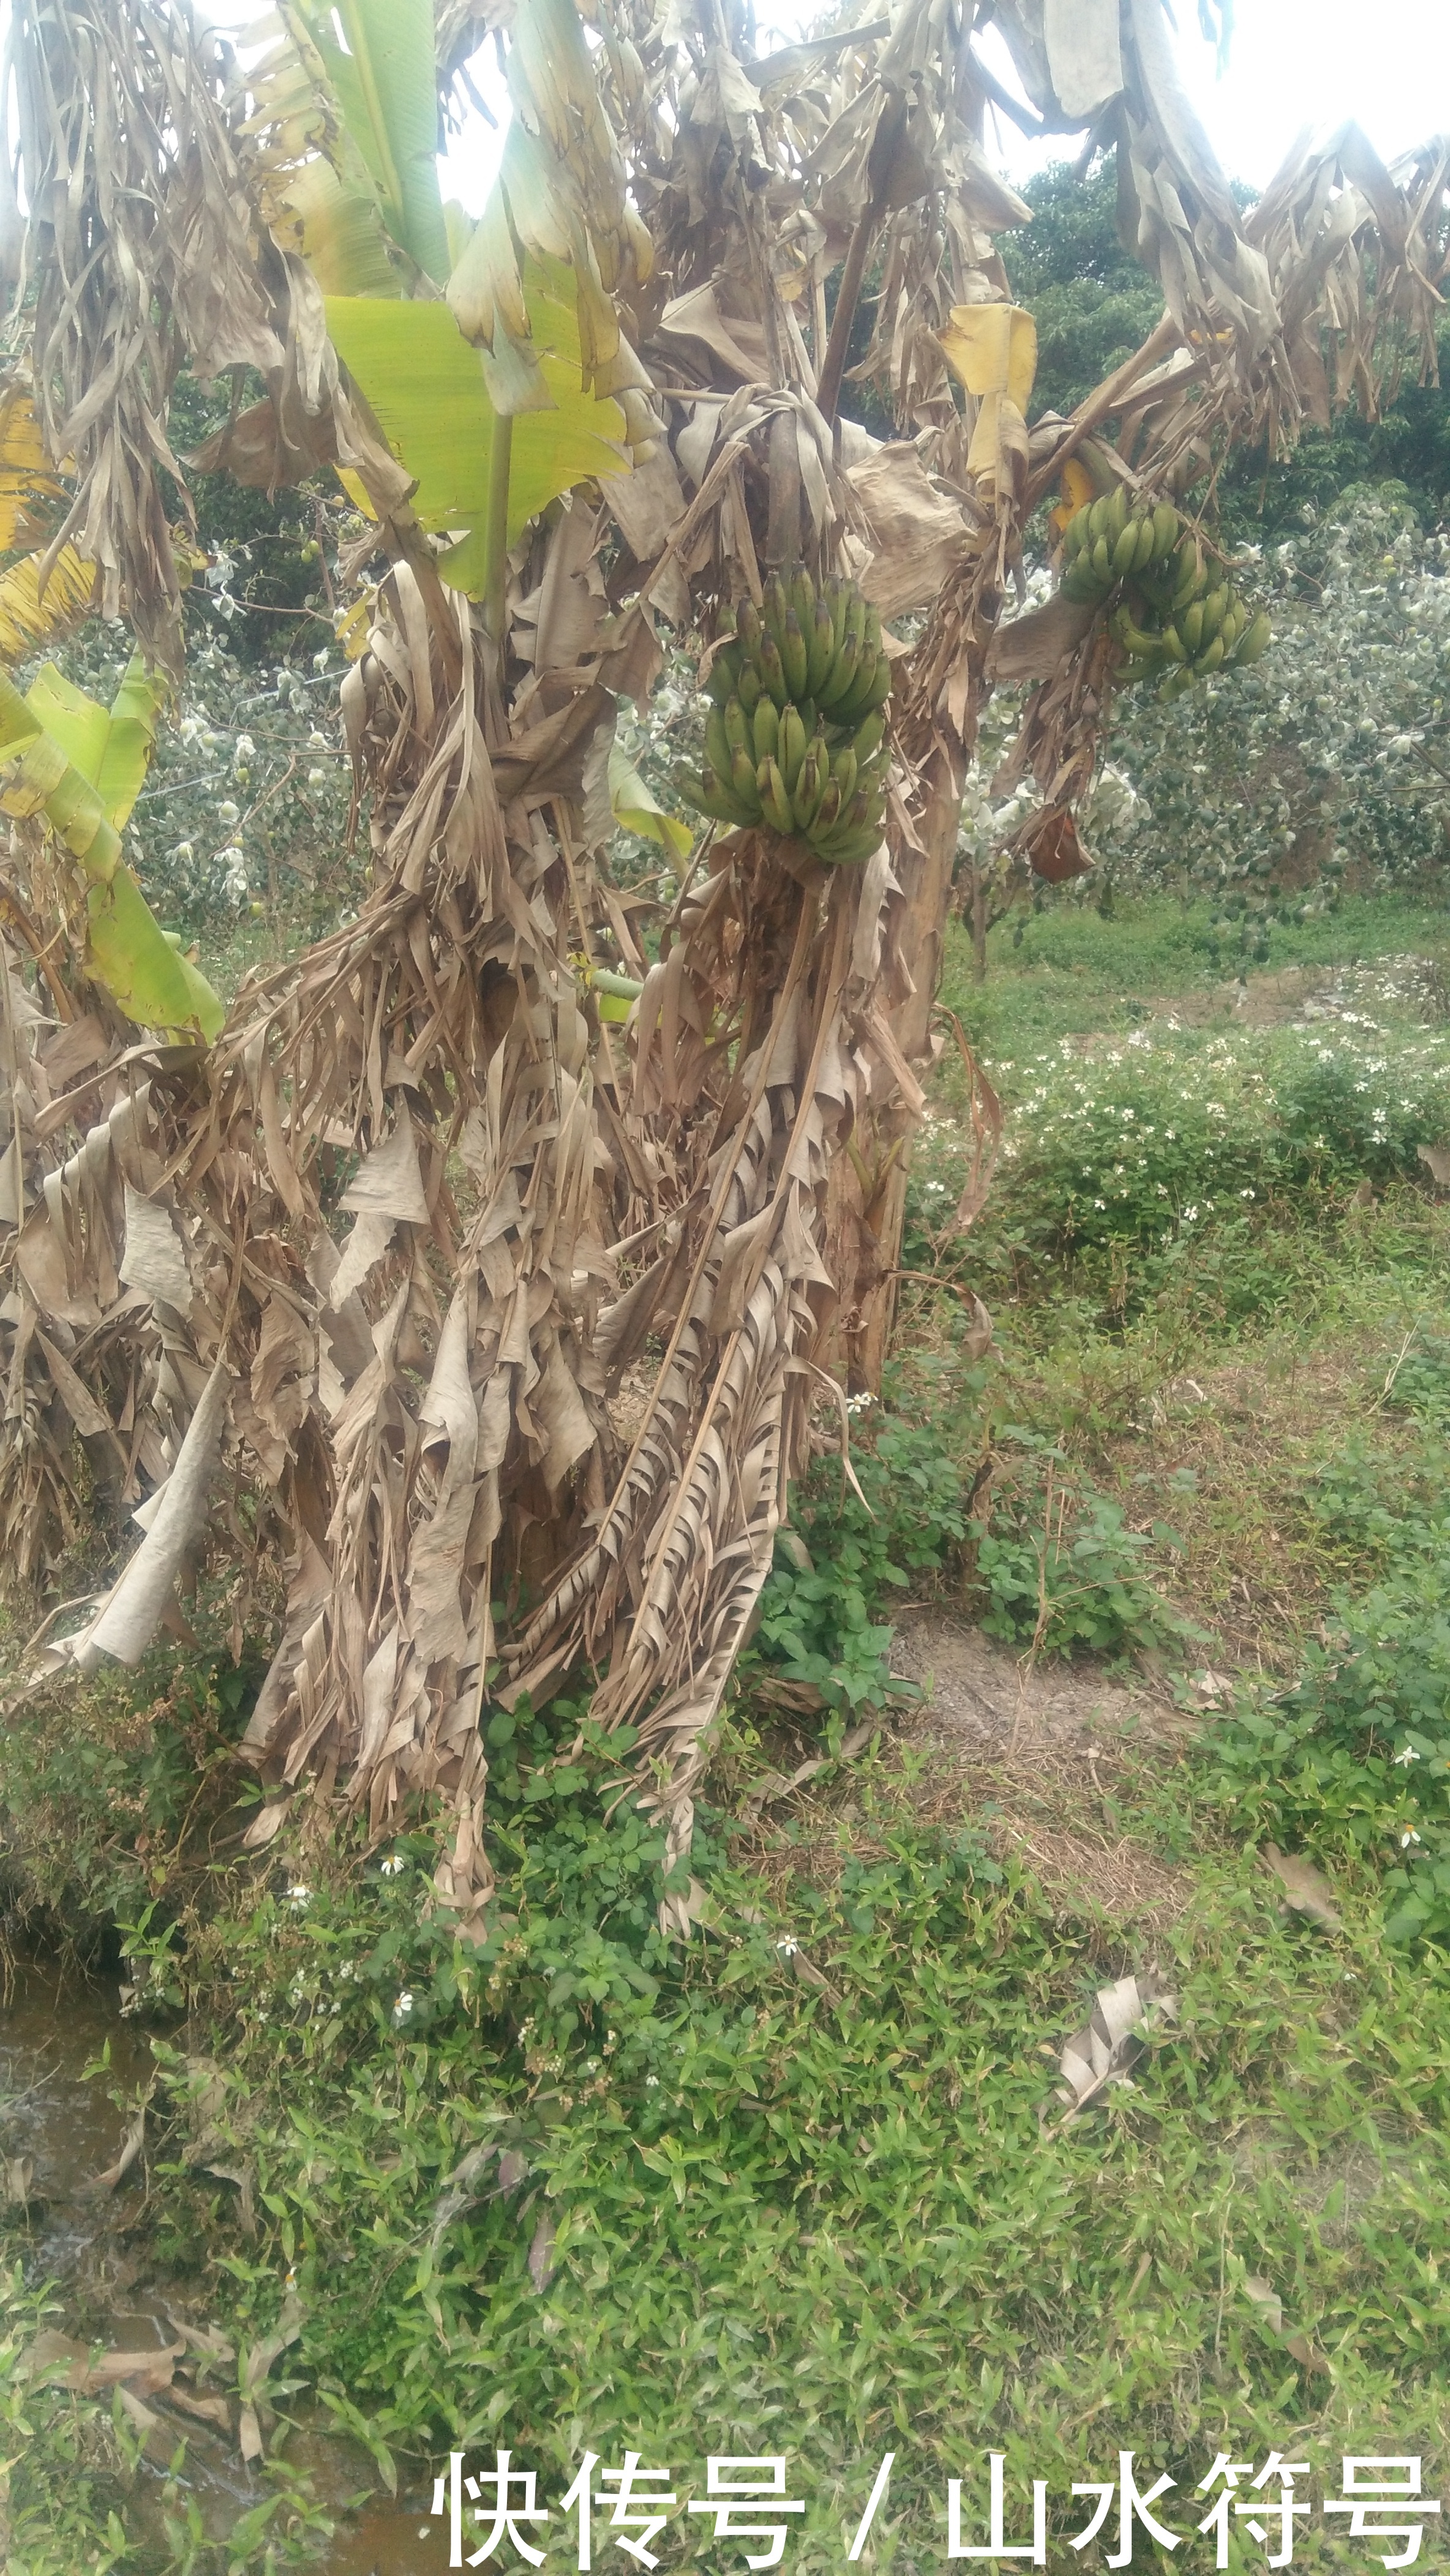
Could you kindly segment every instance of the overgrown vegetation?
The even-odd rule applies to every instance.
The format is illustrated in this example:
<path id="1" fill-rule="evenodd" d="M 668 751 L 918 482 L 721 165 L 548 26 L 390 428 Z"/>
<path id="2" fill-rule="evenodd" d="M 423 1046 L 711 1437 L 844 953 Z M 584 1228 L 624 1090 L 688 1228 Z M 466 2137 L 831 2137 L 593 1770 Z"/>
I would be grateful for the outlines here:
<path id="1" fill-rule="evenodd" d="M 290 2282 L 302 2328 L 270 2392 L 283 2464 L 290 2415 L 334 2424 L 382 2482 L 426 2501 L 426 2460 L 511 2445 L 557 2502 L 581 2449 L 640 2448 L 686 2475 L 708 2448 L 786 2449 L 806 2511 L 792 2559 L 824 2568 L 883 2448 L 898 2450 L 887 2539 L 913 2554 L 938 2544 L 947 2481 L 1003 2448 L 1010 2478 L 1048 2477 L 1059 2539 L 1079 2528 L 1067 2490 L 1129 2446 L 1175 2476 L 1174 2528 L 1216 2450 L 1310 2456 L 1320 2493 L 1352 2443 L 1438 2461 L 1439 2270 L 1450 2257 L 1444 2088 L 1450 1936 L 1450 1538 L 1438 1469 L 1450 1400 L 1444 1214 L 1416 1152 L 1436 1131 L 1445 1045 L 1387 913 L 1388 956 L 1356 970 L 1404 999 L 1293 1030 L 1143 1026 L 1064 1047 L 1062 1021 L 1172 976 L 1164 914 L 1105 923 L 1080 980 L 1008 949 L 989 983 L 1012 1153 L 986 1218 L 949 1254 L 927 1182 L 956 1178 L 948 1099 L 918 1189 L 898 1365 L 884 1405 L 854 1411 L 848 1475 L 827 1413 L 718 1751 L 691 1861 L 668 1879 L 664 1835 L 632 1803 L 628 1736 L 603 1739 L 572 1700 L 490 1721 L 490 1834 L 500 1894 L 482 1951 L 458 1943 L 432 1898 L 433 1837 L 421 1815 L 372 1850 L 293 1839 L 250 1861 L 235 1841 L 250 1812 L 228 1750 L 254 1678 L 203 1656 L 179 1689 L 171 1659 L 16 1721 L 6 1766 L 12 1905 L 122 1931 L 126 1973 L 156 2055 L 150 2256 L 174 2301 L 245 2343 L 271 2331 Z M 1233 1702 L 1201 1728 L 1122 1739 L 1079 1786 L 966 1763 L 890 1676 L 892 1626 L 922 1599 L 982 1624 L 1031 1668 L 1094 1654 L 1190 1703 L 1200 1664 L 1239 1666 Z M 134 2510 L 104 2406 L 26 2398 L 34 2568 L 228 2564 L 185 2518 L 118 2555 Z M 1100 1985 L 1156 1962 L 1181 2018 L 1103 2107 L 1058 2133 L 1052 2055 Z M 1250 1564 L 1268 1555 L 1261 1505 L 1290 1577 L 1297 1623 L 1259 1676 L 1203 1569 L 1218 1513 L 1237 1513 Z M 1003 1822 L 1029 1796 L 1068 1842 L 1151 1854 L 1161 1892 L 1145 1916 L 1041 1873 Z M 231 2564 L 307 2551 L 326 2517 L 279 2468 L 265 2529 L 237 2538 Z M 1333 1891 L 1336 1932 L 1289 1911 L 1256 1855 L 1269 1842 L 1311 1858 Z M 1068 1213 L 1125 1128 L 1160 1128 L 1097 1229 Z M 694 1875 L 695 1937 L 661 1940 L 658 1899 Z M 75 2445 L 92 2466 L 65 2484 L 66 2527 L 37 2506 Z M 997 1345 L 979 1354 L 962 1285 L 988 1293 Z M 1312 1377 L 1307 1424 L 1273 1412 L 1300 1368 Z M 1137 1283 L 1114 1307 L 1120 1253 Z"/>

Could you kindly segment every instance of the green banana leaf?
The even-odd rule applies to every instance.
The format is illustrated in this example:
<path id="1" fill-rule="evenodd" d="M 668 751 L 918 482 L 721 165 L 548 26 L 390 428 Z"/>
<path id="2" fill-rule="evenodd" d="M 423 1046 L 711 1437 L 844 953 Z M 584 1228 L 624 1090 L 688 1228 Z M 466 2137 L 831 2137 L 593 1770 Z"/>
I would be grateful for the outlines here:
<path id="1" fill-rule="evenodd" d="M 459 534 L 461 542 L 438 559 L 441 578 L 474 597 L 483 596 L 490 471 L 498 421 L 488 399 L 480 355 L 464 338 L 448 307 L 440 302 L 328 296 L 326 306 L 330 336 L 401 462 L 418 483 L 412 504 L 427 530 Z M 563 261 L 530 259 L 524 273 L 531 332 L 554 407 L 520 412 L 512 420 L 508 497 L 508 540 L 513 544 L 527 523 L 560 494 L 583 481 L 629 470 L 618 444 L 626 434 L 620 406 L 581 390 L 581 360 L 573 273 Z"/>
<path id="2" fill-rule="evenodd" d="M 88 878 L 91 969 L 132 1019 L 145 1028 L 215 1037 L 224 1022 L 224 1007 L 210 985 L 160 929 L 123 857 L 118 825 L 133 807 L 149 761 L 159 690 L 135 656 L 110 711 L 70 687 L 52 667 L 40 676 L 29 700 L 0 672 L 0 810 L 19 816 L 42 812 Z M 45 709 L 59 721 L 59 736 L 43 718 Z"/>
<path id="3" fill-rule="evenodd" d="M 447 280 L 450 264 L 436 160 L 438 112 L 432 0 L 325 0 L 284 0 L 281 16 L 301 48 L 314 50 L 336 102 L 346 143 L 360 159 L 386 231 L 439 286 Z M 310 209 L 315 227 L 328 235 L 325 263 L 337 278 L 343 237 L 350 237 L 353 255 L 373 265 L 377 251 L 347 200 L 358 193 L 344 178 L 331 211 L 320 202 Z M 352 293 L 374 283 L 355 273 L 347 280 Z M 397 280 L 383 292 L 399 293 Z"/>
<path id="4" fill-rule="evenodd" d="M 94 786 L 108 820 L 119 829 L 128 821 L 146 776 L 155 741 L 155 716 L 165 691 L 162 683 L 147 670 L 143 656 L 133 655 L 110 710 L 67 681 L 53 663 L 45 663 L 26 695 L 26 703 L 45 731 L 60 745 L 68 761 Z"/>
<path id="5" fill-rule="evenodd" d="M 617 824 L 661 844 L 674 859 L 687 858 L 693 845 L 693 833 L 687 825 L 664 810 L 617 742 L 611 746 L 608 772 L 612 811 Z"/>

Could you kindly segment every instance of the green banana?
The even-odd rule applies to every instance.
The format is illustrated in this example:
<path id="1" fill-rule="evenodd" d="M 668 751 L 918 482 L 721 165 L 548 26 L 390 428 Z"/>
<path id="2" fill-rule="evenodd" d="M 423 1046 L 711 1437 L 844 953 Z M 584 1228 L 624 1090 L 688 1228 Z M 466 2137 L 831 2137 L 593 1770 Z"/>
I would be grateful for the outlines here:
<path id="1" fill-rule="evenodd" d="M 1140 530 L 1137 521 L 1130 521 L 1117 538 L 1112 553 L 1112 574 L 1115 582 L 1125 579 L 1137 566 Z"/>
<path id="2" fill-rule="evenodd" d="M 807 694 L 809 662 L 808 650 L 800 620 L 793 605 L 785 611 L 781 641 L 781 656 L 791 696 L 798 701 Z"/>
<path id="3" fill-rule="evenodd" d="M 798 710 L 793 705 L 787 707 L 781 721 L 778 759 L 787 794 L 793 794 L 805 755 L 808 738 Z"/>
<path id="4" fill-rule="evenodd" d="M 784 657 L 784 622 L 788 604 L 783 584 L 778 573 L 772 573 L 765 583 L 762 596 L 761 611 L 766 627 Z"/>
<path id="5" fill-rule="evenodd" d="M 747 661 L 740 674 L 738 689 L 739 700 L 747 716 L 752 716 L 762 694 L 762 685 L 759 672 L 753 664 Z"/>
<path id="6" fill-rule="evenodd" d="M 778 744 L 781 718 L 773 699 L 762 695 L 754 714 L 750 746 L 743 746 L 752 750 L 755 763 L 775 754 Z"/>
<path id="7" fill-rule="evenodd" d="M 1203 606 L 1203 636 L 1205 641 L 1210 640 L 1218 634 L 1231 600 L 1231 592 L 1226 585 L 1220 584 L 1205 595 Z"/>
<path id="8" fill-rule="evenodd" d="M 853 746 L 859 763 L 864 763 L 873 756 L 884 740 L 886 728 L 884 717 L 877 711 L 872 711 L 859 726 L 854 738 Z"/>
<path id="9" fill-rule="evenodd" d="M 1094 571 L 1088 554 L 1085 550 L 1068 569 L 1062 584 L 1064 595 L 1077 604 L 1096 605 L 1104 595 L 1103 584 Z"/>
<path id="10" fill-rule="evenodd" d="M 838 704 L 835 713 L 837 723 L 850 728 L 869 710 L 883 660 L 883 656 L 868 649 L 864 654 L 851 690 Z"/>
<path id="11" fill-rule="evenodd" d="M 744 654 L 753 660 L 758 658 L 763 636 L 760 614 L 753 601 L 746 599 L 740 603 L 737 613 L 737 637 Z"/>
<path id="12" fill-rule="evenodd" d="M 808 836 L 813 826 L 829 774 L 824 743 L 817 736 L 808 748 L 795 785 L 791 792 L 791 801 L 797 831 Z"/>
<path id="13" fill-rule="evenodd" d="M 776 830 L 786 835 L 793 835 L 795 828 L 794 816 L 780 769 L 774 759 L 767 759 L 760 766 L 756 781 L 762 809 L 766 818 Z"/>
<path id="14" fill-rule="evenodd" d="M 1161 639 L 1139 627 L 1125 607 L 1116 611 L 1110 623 L 1114 634 L 1130 654 L 1146 657 L 1155 655 L 1159 651 Z"/>
<path id="15" fill-rule="evenodd" d="M 839 786 L 842 804 L 848 803 L 856 788 L 859 764 L 855 750 L 848 746 L 835 754 L 831 761 L 830 774 Z"/>
<path id="16" fill-rule="evenodd" d="M 1109 538 L 1104 534 L 1095 538 L 1090 557 L 1091 567 L 1101 587 L 1108 587 L 1112 580 L 1112 553 Z"/>
<path id="17" fill-rule="evenodd" d="M 715 819 L 743 827 L 757 819 L 754 809 L 748 808 L 714 772 L 707 769 L 704 776 L 685 768 L 675 772 L 675 785 L 684 802 Z"/>
<path id="18" fill-rule="evenodd" d="M 1172 504 L 1160 501 L 1153 510 L 1154 544 L 1151 561 L 1163 561 L 1171 554 L 1178 540 L 1180 529 L 1179 514 Z"/>
<path id="19" fill-rule="evenodd" d="M 1222 635 L 1217 633 L 1210 641 L 1194 665 L 1195 677 L 1206 677 L 1219 667 L 1226 655 Z"/>
<path id="20" fill-rule="evenodd" d="M 826 783 L 816 815 L 814 828 L 817 834 L 828 832 L 840 818 L 842 801 L 839 782 L 832 776 Z"/>
<path id="21" fill-rule="evenodd" d="M 1198 654 L 1203 641 L 1204 603 L 1200 600 L 1194 600 L 1188 604 L 1177 621 L 1177 628 L 1188 657 L 1192 659 Z"/>
<path id="22" fill-rule="evenodd" d="M 1233 656 L 1235 667 L 1245 667 L 1259 660 L 1271 639 L 1272 629 L 1267 612 L 1260 610 L 1239 641 Z"/>
<path id="23" fill-rule="evenodd" d="M 737 642 L 726 646 L 716 654 L 706 685 L 708 692 L 717 705 L 723 706 L 734 691 L 744 660 L 743 649 Z"/>
<path id="24" fill-rule="evenodd" d="M 773 635 L 766 633 L 757 658 L 763 685 L 778 709 L 783 709 L 790 695 L 778 646 Z"/>
<path id="25" fill-rule="evenodd" d="M 810 625 L 806 630 L 808 643 L 808 694 L 818 699 L 835 653 L 835 628 L 830 603 L 825 597 L 818 597 L 814 604 Z"/>
<path id="26" fill-rule="evenodd" d="M 757 768 L 746 751 L 738 750 L 733 754 L 729 781 L 724 782 L 750 813 L 752 819 L 758 818 L 761 808 L 761 799 L 757 781 Z"/>
<path id="27" fill-rule="evenodd" d="M 839 866 L 858 864 L 873 856 L 880 843 L 881 835 L 879 827 L 871 826 L 820 852 L 832 865 Z"/>

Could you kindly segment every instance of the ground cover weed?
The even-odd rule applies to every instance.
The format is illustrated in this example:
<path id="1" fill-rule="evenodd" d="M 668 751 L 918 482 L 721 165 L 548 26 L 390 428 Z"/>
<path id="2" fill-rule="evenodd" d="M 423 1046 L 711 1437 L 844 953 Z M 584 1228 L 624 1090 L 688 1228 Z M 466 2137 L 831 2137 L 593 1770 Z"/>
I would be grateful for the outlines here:
<path id="1" fill-rule="evenodd" d="M 1362 1590 L 1337 1592 L 1320 1638 L 1310 1638 L 1297 1684 L 1268 1703 L 1243 1707 L 1213 1738 L 1210 1760 L 1216 1793 L 1248 1831 L 1370 1864 L 1380 1883 L 1386 1937 L 1393 1943 L 1430 1943 L 1450 1952 L 1450 1504 L 1443 1487 L 1443 1443 L 1431 1428 L 1419 1454 L 1377 1455 L 1369 1435 L 1360 1433 L 1341 1444 L 1317 1478 L 1310 1505 L 1334 1545 L 1375 1569 L 1376 1579 Z"/>
<path id="2" fill-rule="evenodd" d="M 179 2244 L 210 2246 L 212 2291 L 253 2331 L 269 2324 L 287 2268 L 306 2316 L 299 2365 L 323 2394 L 366 2419 L 380 2458 L 507 2443 L 547 2473 L 571 2474 L 580 2447 L 645 2446 L 678 2466 L 713 2448 L 787 2448 L 810 2503 L 796 2554 L 811 2571 L 839 2558 L 839 2519 L 863 2455 L 898 2448 L 903 2502 L 923 2514 L 988 2445 L 1063 2486 L 1126 2441 L 1190 2485 L 1225 2441 L 1263 2453 L 1288 2428 L 1329 2448 L 1342 2421 L 1436 2452 L 1428 2377 L 1437 2336 L 1426 2268 L 1450 2255 L 1443 2034 L 1450 2000 L 1358 1945 L 1341 1954 L 1287 1926 L 1246 1861 L 1206 1861 L 1193 1918 L 1153 1939 L 1182 1996 L 1183 2028 L 1094 2119 L 1045 2144 L 1037 2122 L 1053 2076 L 1042 2055 L 1128 1954 L 1104 1936 L 1055 1922 L 1017 1868 L 990 1865 L 975 1834 L 902 1816 L 871 1762 L 855 1781 L 836 1872 L 794 1877 L 784 1905 L 713 1844 L 703 1871 L 717 1929 L 660 1959 L 653 1994 L 598 2006 L 570 2032 L 463 1970 L 456 2004 L 417 2029 L 353 1986 L 283 2004 L 325 1921 L 332 1958 L 362 1961 L 397 1908 L 427 1924 L 427 1873 L 370 1868 L 301 1905 L 277 1901 L 231 1944 L 225 2128 L 257 2174 L 258 2239 L 237 2230 L 234 2199 L 176 2149 L 158 2161 Z M 559 1805 L 580 1809 L 579 1861 L 605 1823 L 599 1778 L 529 1819 L 524 1860 L 498 1852 L 505 1909 L 523 1919 L 519 1876 L 560 1871 Z M 1265 2335 L 1243 2280 L 1266 2273 L 1334 2367 L 1328 2388 Z M 165 2057 L 179 2147 L 201 2068 Z M 1374 2188 L 1346 2215 L 1334 2176 L 1350 2157 L 1373 2166 Z M 464 2159 L 491 2145 L 506 2157 L 460 2194 L 448 2188 Z"/>
<path id="3" fill-rule="evenodd" d="M 1171 1608 L 1150 1578 L 1150 1563 L 1182 1545 L 1175 1531 L 1162 1521 L 1135 1531 L 1120 1504 L 1092 1488 L 1059 1450 L 1021 1426 L 1001 1434 L 1002 1447 L 1014 1444 L 1023 1465 L 991 1484 L 989 1512 L 973 1523 L 975 1612 L 985 1633 L 1049 1656 L 1087 1650 L 1114 1661 L 1150 1648 L 1182 1648 L 1197 1632 Z"/>
<path id="4" fill-rule="evenodd" d="M 838 1724 L 842 1716 L 883 1709 L 904 1687 L 892 1681 L 889 1659 L 894 1629 L 880 1614 L 893 1595 L 938 1576 L 968 1531 L 960 1463 L 941 1424 L 912 1422 L 887 1408 L 856 1420 L 863 1436 L 854 1444 L 849 1477 L 839 1459 L 822 1457 L 792 1497 L 792 1528 L 778 1537 L 773 1570 L 763 1591 L 755 1641 L 739 1670 L 747 1695 L 754 1676 L 765 1671 L 814 1690 Z"/>

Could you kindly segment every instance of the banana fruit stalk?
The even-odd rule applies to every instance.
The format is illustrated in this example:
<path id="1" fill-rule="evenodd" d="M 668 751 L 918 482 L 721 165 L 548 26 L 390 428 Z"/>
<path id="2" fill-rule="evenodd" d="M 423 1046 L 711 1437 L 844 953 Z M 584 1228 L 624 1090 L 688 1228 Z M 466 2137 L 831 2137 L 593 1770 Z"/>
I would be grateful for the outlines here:
<path id="1" fill-rule="evenodd" d="M 889 763 L 885 709 L 892 681 L 878 615 L 850 581 L 832 576 L 818 588 L 802 567 L 787 576 L 771 575 L 758 610 L 748 599 L 738 610 L 734 634 L 716 655 L 707 685 L 710 697 L 702 770 L 676 773 L 682 799 L 711 818 L 740 827 L 764 827 L 805 842 L 818 857 L 839 865 L 862 863 L 880 843 Z"/>

